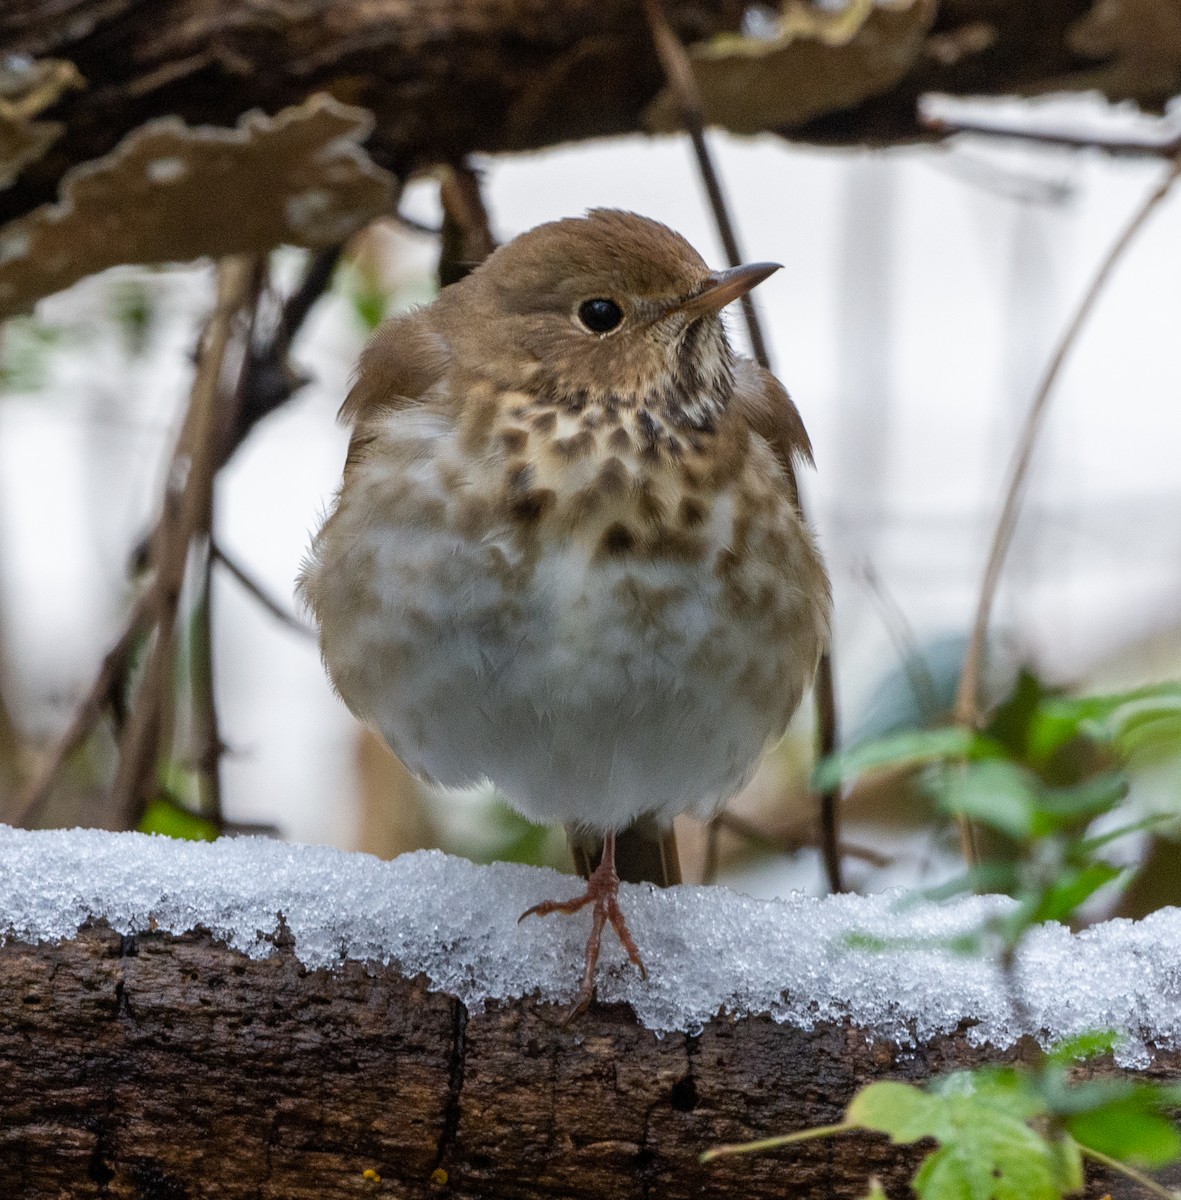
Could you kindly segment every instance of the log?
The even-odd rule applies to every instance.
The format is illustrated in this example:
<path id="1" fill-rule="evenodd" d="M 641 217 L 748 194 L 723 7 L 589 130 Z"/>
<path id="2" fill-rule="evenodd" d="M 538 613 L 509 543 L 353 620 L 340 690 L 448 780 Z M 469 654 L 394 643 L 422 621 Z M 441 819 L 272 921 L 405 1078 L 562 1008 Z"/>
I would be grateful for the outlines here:
<path id="1" fill-rule="evenodd" d="M 93 831 L 26 833 L 0 832 L 0 1047 L 0 1195 L 7 1199 L 111 1197 L 157 1200 L 373 1197 L 527 1198 L 860 1197 L 872 1172 L 899 1198 L 921 1152 L 862 1133 L 803 1145 L 777 1154 L 698 1163 L 706 1147 L 835 1122 L 858 1087 L 875 1079 L 921 1080 L 963 1067 L 1030 1056 L 1035 1046 L 1025 1037 L 1001 1051 L 968 1036 L 987 1027 L 987 1004 L 944 1032 L 912 1039 L 886 1036 L 824 1006 L 826 980 L 781 1022 L 737 1002 L 685 1031 L 656 1032 L 648 996 L 693 991 L 693 954 L 723 955 L 707 930 L 679 966 L 669 954 L 713 912 L 725 945 L 736 940 L 728 922 L 736 914 L 751 930 L 725 974 L 758 955 L 786 913 L 809 916 L 813 926 L 876 906 L 856 898 L 759 904 L 719 889 L 626 890 L 625 905 L 642 946 L 661 957 L 643 985 L 608 946 L 605 992 L 618 995 L 620 977 L 637 1002 L 597 1004 L 568 1026 L 561 1000 L 573 990 L 582 926 L 575 920 L 515 924 L 518 905 L 563 882 L 556 874 L 519 867 L 477 868 L 432 852 L 381 864 L 370 857 L 241 838 L 208 846 Z M 1177 933 L 1171 918 L 1120 929 L 1088 941 L 1061 930 L 1050 993 L 1076 986 L 1070 963 L 1078 959 L 1084 980 L 1109 953 L 1119 996 L 1139 993 L 1163 1020 L 1173 1008 L 1169 946 Z M 913 967 L 889 977 L 890 961 L 871 955 L 864 990 L 904 991 Z M 1146 1072 L 1157 1078 L 1181 1079 L 1181 1053 L 1158 1048 Z M 1091 1175 L 1087 1196 L 1133 1196 L 1121 1179 Z M 791 947 L 810 936 L 799 920 L 784 940 Z M 980 978 L 971 965 L 966 995 L 978 994 Z M 928 975 L 944 969 L 927 955 Z"/>
<path id="2" fill-rule="evenodd" d="M 401 175 L 470 154 L 530 150 L 568 141 L 642 131 L 663 79 L 639 5 L 632 0 L 273 0 L 6 0 L 0 7 L 0 54 L 62 59 L 78 71 L 86 86 L 68 87 L 40 117 L 62 127 L 55 143 L 0 194 L 0 224 L 54 198 L 65 170 L 107 154 L 125 134 L 153 118 L 176 113 L 188 122 L 230 127 L 250 108 L 274 113 L 318 90 L 373 111 L 378 121 L 368 147 L 377 162 Z M 914 101 L 923 93 L 1004 94 L 1092 88 L 1157 109 L 1181 87 L 1181 34 L 1172 0 L 1092 4 L 1084 0 L 942 0 L 896 77 L 831 111 L 809 112 L 780 130 L 793 138 L 832 144 L 893 143 L 927 136 L 917 123 Z M 677 34 L 691 44 L 737 29 L 745 5 L 728 0 L 664 0 Z M 815 85 L 826 88 L 837 65 L 824 58 Z"/>
<path id="3" fill-rule="evenodd" d="M 768 1155 L 698 1164 L 697 1154 L 708 1146 L 836 1121 L 856 1088 L 874 1079 L 920 1080 L 958 1067 L 1029 1053 L 1028 1042 L 1005 1055 L 970 1048 L 961 1032 L 906 1050 L 843 1023 L 806 1031 L 765 1018 L 715 1019 L 697 1034 L 656 1035 L 640 1026 L 627 1005 L 596 1006 L 567 1028 L 559 1008 L 529 1000 L 499 1003 L 479 1013 L 392 968 L 352 962 L 337 969 L 307 970 L 281 937 L 272 957 L 256 960 L 220 945 L 206 933 L 121 935 L 98 924 L 59 944 L 36 946 L 13 942 L 0 951 L 0 1194 L 11 1200 L 100 1197 L 319 1200 L 364 1196 L 495 1198 L 735 1197 L 857 1198 L 874 1172 L 892 1196 L 902 1196 L 920 1153 L 869 1135 L 847 1136 Z M 1094 1173 L 1086 1195 L 1133 1196 L 1122 1180 Z M 1153 1073 L 1178 1078 L 1179 1056 L 1159 1055 Z"/>

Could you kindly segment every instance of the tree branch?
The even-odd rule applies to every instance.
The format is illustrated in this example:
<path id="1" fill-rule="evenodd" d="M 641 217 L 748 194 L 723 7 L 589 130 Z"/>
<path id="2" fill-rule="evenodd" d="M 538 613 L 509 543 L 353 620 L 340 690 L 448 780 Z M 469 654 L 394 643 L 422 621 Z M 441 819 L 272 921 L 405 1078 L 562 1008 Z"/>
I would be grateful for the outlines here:
<path id="1" fill-rule="evenodd" d="M 475 1012 L 388 964 L 349 962 L 333 970 L 306 970 L 281 929 L 271 956 L 255 960 L 219 945 L 205 933 L 116 935 L 100 925 L 59 943 L 0 945 L 0 1073 L 5 1082 L 4 1138 L 0 1139 L 0 1195 L 215 1195 L 221 1200 L 324 1200 L 391 1195 L 413 1199 L 686 1200 L 690 1197 L 813 1200 L 862 1195 L 871 1173 L 899 1198 L 923 1151 L 864 1134 L 796 1145 L 792 1153 L 697 1161 L 710 1147 L 836 1124 L 856 1089 L 872 1078 L 919 1080 L 1015 1055 L 970 1046 L 963 1031 L 904 1049 L 845 1024 L 819 1023 L 808 1032 L 767 1018 L 716 1018 L 695 1035 L 654 1036 L 623 1006 L 593 1006 L 572 1028 L 561 1027 L 561 1010 L 529 1000 L 497 1002 Z M 1086 1197 L 1136 1195 L 1115 1172 L 1090 1169 Z M 1181 1075 L 1181 1054 L 1159 1050 L 1151 1070 L 1157 1078 Z M 1025 1042 L 1016 1056 L 1030 1057 L 1036 1048 Z"/>

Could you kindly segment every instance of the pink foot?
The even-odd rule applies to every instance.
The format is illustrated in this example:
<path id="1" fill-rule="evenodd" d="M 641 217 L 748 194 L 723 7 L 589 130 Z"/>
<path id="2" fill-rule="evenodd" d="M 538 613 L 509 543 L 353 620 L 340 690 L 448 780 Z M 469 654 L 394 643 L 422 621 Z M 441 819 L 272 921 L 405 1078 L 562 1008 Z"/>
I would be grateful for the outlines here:
<path id="1" fill-rule="evenodd" d="M 593 905 L 591 932 L 586 945 L 584 974 L 577 1002 L 564 1020 L 570 1021 L 587 1007 L 593 997 L 595 972 L 600 954 L 602 933 L 606 923 L 610 924 L 631 961 L 638 969 L 642 978 L 647 979 L 647 972 L 618 903 L 619 878 L 614 865 L 615 833 L 606 834 L 602 858 L 588 880 L 585 894 L 572 900 L 544 902 L 533 906 L 521 915 L 520 922 L 531 915 L 544 916 L 559 912 L 569 914 L 576 913 L 589 904 Z"/>

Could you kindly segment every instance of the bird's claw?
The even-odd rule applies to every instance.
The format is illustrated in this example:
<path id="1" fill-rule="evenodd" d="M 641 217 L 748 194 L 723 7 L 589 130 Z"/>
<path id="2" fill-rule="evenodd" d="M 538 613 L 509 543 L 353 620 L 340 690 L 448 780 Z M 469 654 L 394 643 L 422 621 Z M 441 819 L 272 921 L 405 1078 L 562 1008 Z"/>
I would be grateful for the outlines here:
<path id="1" fill-rule="evenodd" d="M 586 1009 L 593 998 L 595 973 L 600 954 L 602 933 L 605 926 L 610 924 L 631 962 L 638 970 L 642 979 L 648 979 L 648 973 L 618 903 L 619 880 L 612 862 L 604 860 L 588 879 L 586 890 L 582 895 L 566 901 L 548 901 L 534 905 L 521 914 L 519 922 L 530 916 L 546 916 L 555 913 L 574 914 L 588 905 L 593 906 L 591 931 L 586 944 L 584 973 L 577 1001 L 562 1022 L 566 1025 Z"/>

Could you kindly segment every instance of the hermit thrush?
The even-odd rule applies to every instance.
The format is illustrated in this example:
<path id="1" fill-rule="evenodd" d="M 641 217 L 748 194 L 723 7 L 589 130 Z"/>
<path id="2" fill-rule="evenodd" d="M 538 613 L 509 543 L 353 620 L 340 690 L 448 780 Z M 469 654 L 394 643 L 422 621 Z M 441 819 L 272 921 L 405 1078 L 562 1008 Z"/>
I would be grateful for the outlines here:
<path id="1" fill-rule="evenodd" d="M 582 897 L 529 909 L 540 915 L 594 906 L 581 997 L 590 999 L 603 925 L 610 922 L 637 968 L 644 969 L 618 905 L 614 834 L 641 818 L 666 829 L 679 812 L 712 813 L 745 783 L 769 742 L 780 737 L 810 681 L 828 631 L 829 589 L 823 565 L 798 509 L 793 466 L 811 451 L 794 403 L 773 376 L 730 348 L 719 312 L 778 268 L 761 263 L 713 273 L 685 239 L 656 222 L 625 212 L 597 210 L 521 234 L 426 307 L 386 322 L 366 349 L 342 414 L 354 427 L 339 497 L 312 546 L 300 585 L 318 621 L 325 666 L 347 705 L 379 730 L 406 765 L 423 778 L 456 788 L 488 779 L 525 816 L 603 838 L 604 851 Z"/>

